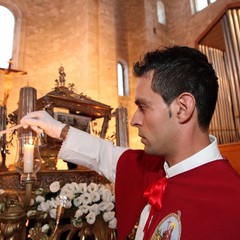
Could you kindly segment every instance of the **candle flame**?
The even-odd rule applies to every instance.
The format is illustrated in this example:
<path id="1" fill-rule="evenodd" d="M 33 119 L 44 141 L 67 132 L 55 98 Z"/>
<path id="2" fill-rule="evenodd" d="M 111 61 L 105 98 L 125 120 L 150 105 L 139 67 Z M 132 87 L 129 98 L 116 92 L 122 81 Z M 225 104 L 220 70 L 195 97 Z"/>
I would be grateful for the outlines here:
<path id="1" fill-rule="evenodd" d="M 29 140 L 29 144 L 28 142 L 29 145 L 33 145 L 34 141 L 31 137 Z"/>

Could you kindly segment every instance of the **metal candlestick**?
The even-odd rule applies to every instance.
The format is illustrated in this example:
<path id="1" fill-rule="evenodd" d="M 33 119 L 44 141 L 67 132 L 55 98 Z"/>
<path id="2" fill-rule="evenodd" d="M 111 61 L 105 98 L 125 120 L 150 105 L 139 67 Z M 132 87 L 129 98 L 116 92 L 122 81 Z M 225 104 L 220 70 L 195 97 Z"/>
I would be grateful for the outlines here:
<path id="1" fill-rule="evenodd" d="M 6 135 L 4 134 L 2 135 L 0 135 L 0 156 L 1 160 L 0 165 L 0 171 L 6 171 L 8 170 L 5 164 L 6 160 Z M 6 129 L 6 124 L 7 120 L 6 113 L 6 106 L 2 105 L 4 106 L 0 106 L 0 131 Z"/>

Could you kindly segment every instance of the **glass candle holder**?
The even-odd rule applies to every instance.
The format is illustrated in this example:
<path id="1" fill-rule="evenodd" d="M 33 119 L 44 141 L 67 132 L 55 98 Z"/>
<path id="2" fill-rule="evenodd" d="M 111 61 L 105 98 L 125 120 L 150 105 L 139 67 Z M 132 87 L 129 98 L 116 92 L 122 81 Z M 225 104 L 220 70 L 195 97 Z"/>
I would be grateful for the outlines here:
<path id="1" fill-rule="evenodd" d="M 15 167 L 17 172 L 21 175 L 20 179 L 20 183 L 21 185 L 25 185 L 28 183 L 32 183 L 36 181 L 37 179 L 36 173 L 40 170 L 42 161 L 39 150 L 39 143 L 38 145 L 39 140 L 38 137 L 30 136 L 24 136 L 22 137 L 18 137 L 17 142 L 17 153 L 15 163 Z"/>

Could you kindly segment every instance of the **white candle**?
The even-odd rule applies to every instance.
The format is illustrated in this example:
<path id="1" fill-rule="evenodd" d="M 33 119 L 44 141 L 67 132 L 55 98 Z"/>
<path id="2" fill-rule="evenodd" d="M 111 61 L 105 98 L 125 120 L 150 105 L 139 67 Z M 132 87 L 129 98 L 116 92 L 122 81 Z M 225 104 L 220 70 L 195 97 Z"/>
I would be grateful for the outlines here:
<path id="1" fill-rule="evenodd" d="M 34 145 L 28 144 L 24 144 L 24 173 L 29 173 L 33 172 L 33 161 L 34 149 Z"/>

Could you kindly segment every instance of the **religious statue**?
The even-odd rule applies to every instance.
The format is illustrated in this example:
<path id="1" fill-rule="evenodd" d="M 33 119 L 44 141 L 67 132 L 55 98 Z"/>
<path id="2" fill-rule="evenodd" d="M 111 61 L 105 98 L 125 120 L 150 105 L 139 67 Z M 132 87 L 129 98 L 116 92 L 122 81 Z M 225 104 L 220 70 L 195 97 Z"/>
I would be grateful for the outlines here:
<path id="1" fill-rule="evenodd" d="M 65 85 L 66 79 L 65 81 L 66 73 L 64 72 L 64 68 L 61 66 L 59 69 L 59 79 L 56 79 L 55 81 L 57 85 L 57 87 L 65 87 Z"/>

